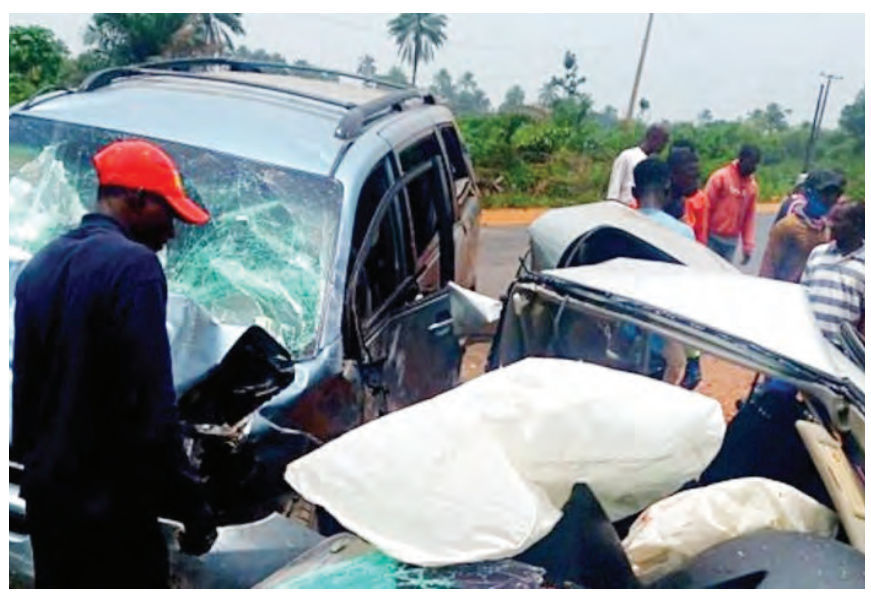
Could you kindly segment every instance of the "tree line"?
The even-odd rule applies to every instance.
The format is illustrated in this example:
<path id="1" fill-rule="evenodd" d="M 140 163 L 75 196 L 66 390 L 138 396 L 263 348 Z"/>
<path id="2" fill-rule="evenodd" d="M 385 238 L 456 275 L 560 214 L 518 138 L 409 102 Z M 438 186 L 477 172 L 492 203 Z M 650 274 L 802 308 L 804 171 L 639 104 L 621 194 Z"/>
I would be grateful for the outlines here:
<path id="1" fill-rule="evenodd" d="M 568 49 L 553 74 L 545 74 L 536 99 L 529 103 L 521 86 L 511 86 L 500 105 L 493 104 L 469 70 L 456 77 L 443 68 L 437 71 L 428 85 L 421 85 L 458 114 L 460 126 L 487 195 L 485 203 L 497 206 L 557 205 L 574 204 L 601 199 L 607 184 L 612 159 L 623 149 L 636 144 L 647 124 L 652 103 L 646 98 L 639 99 L 637 120 L 622 122 L 614 106 L 595 111 L 577 55 Z M 89 74 L 104 68 L 163 58 L 220 56 L 308 68 L 298 74 L 310 78 L 336 79 L 329 71 L 320 72 L 303 58 L 290 61 L 278 53 L 236 45 L 235 39 L 246 35 L 241 13 L 94 13 L 84 32 L 85 51 L 74 57 L 50 29 L 34 26 L 10 26 L 9 75 L 10 105 L 50 87 L 75 87 Z M 758 177 L 763 198 L 775 198 L 789 191 L 801 170 L 811 128 L 807 122 L 792 126 L 787 119 L 791 111 L 774 102 L 734 120 L 718 120 L 709 109 L 701 112 L 696 120 L 672 123 L 672 139 L 690 139 L 698 149 L 705 175 L 732 159 L 742 143 L 754 143 L 764 151 Z M 448 16 L 435 13 L 402 13 L 386 22 L 386 35 L 395 42 L 399 64 L 381 70 L 372 56 L 365 53 L 358 61 L 355 72 L 375 82 L 383 80 L 400 85 L 418 86 L 419 65 L 434 61 L 436 53 L 448 42 Z M 848 177 L 848 194 L 864 198 L 864 88 L 853 102 L 843 109 L 836 129 L 823 131 L 815 144 L 814 166 L 839 169 Z"/>

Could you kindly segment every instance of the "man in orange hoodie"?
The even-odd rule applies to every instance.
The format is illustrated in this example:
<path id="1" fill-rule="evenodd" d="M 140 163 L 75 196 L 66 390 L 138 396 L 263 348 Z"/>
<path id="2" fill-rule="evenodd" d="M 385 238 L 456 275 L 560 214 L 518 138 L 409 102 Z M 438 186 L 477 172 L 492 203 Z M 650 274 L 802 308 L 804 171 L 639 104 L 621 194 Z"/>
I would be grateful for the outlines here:
<path id="1" fill-rule="evenodd" d="M 755 245 L 755 208 L 758 196 L 758 185 L 753 175 L 760 161 L 761 153 L 758 147 L 751 145 L 743 145 L 737 159 L 724 167 L 714 172 L 709 179 L 705 191 L 709 205 L 708 217 L 709 225 L 708 246 L 718 254 L 727 260 L 732 262 L 740 239 L 743 253 L 742 264 L 746 265 L 751 259 Z"/>

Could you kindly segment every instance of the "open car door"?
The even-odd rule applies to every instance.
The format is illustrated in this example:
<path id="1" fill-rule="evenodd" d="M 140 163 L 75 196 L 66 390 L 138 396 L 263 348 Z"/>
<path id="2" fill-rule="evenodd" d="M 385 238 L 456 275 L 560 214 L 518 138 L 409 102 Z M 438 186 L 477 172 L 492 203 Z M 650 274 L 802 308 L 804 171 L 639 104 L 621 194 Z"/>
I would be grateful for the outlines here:
<path id="1" fill-rule="evenodd" d="M 365 384 L 376 403 L 376 415 L 392 411 L 433 396 L 453 387 L 458 381 L 462 352 L 459 342 L 453 331 L 448 284 L 454 278 L 454 251 L 449 189 L 444 179 L 441 158 L 436 157 L 405 174 L 390 187 L 379 203 L 361 244 L 349 276 L 345 309 L 346 319 L 361 360 Z M 409 219 L 409 202 L 419 204 L 422 200 L 432 205 L 437 225 L 434 237 L 417 251 L 412 231 L 415 227 Z M 373 286 L 385 272 L 392 272 L 388 287 L 378 294 Z M 413 187 L 418 195 L 408 199 L 405 193 Z"/>

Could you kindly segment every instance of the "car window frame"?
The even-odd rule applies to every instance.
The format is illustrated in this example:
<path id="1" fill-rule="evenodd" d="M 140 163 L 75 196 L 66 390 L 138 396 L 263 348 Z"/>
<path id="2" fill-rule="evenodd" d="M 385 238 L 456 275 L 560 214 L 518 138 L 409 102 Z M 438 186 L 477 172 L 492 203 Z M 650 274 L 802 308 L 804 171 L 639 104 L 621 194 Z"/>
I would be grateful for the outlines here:
<path id="1" fill-rule="evenodd" d="M 443 123 L 438 125 L 436 132 L 441 145 L 447 168 L 450 174 L 450 183 L 454 207 L 455 216 L 460 216 L 462 209 L 470 198 L 474 196 L 474 181 L 471 163 L 468 151 L 456 125 L 452 123 Z M 444 131 L 451 131 L 453 137 L 456 141 L 459 154 L 458 163 L 454 161 Z M 460 177 L 455 176 L 453 168 L 457 163 L 464 168 L 465 175 Z M 457 186 L 462 182 L 462 188 Z"/>
<path id="2" fill-rule="evenodd" d="M 410 171 L 437 161 L 436 171 L 440 202 L 435 205 L 436 217 L 436 227 L 433 237 L 419 249 L 415 231 L 412 201 L 407 186 L 404 193 L 407 206 L 411 232 L 411 238 L 416 272 L 423 276 L 427 268 L 423 264 L 425 255 L 433 246 L 433 241 L 438 237 L 437 249 L 438 253 L 439 275 L 437 290 L 446 286 L 448 282 L 454 278 L 456 271 L 455 263 L 453 227 L 459 215 L 457 211 L 453 188 L 443 144 L 436 124 L 423 133 L 419 133 L 413 138 L 394 148 L 395 163 L 403 177 Z M 432 143 L 434 152 L 422 160 L 418 160 L 413 166 L 406 167 L 402 161 L 402 156 L 417 146 L 423 146 L 429 139 Z"/>
<path id="3" fill-rule="evenodd" d="M 349 326 L 357 326 L 357 336 L 362 347 L 364 334 L 369 332 L 375 327 L 393 310 L 397 308 L 396 303 L 405 293 L 409 293 L 408 304 L 414 302 L 418 293 L 417 279 L 419 275 L 417 267 L 400 281 L 392 294 L 385 298 L 380 307 L 376 309 L 366 318 L 359 318 L 355 293 L 366 258 L 371 252 L 378 229 L 382 221 L 389 218 L 388 213 L 391 206 L 405 203 L 403 196 L 407 184 L 430 170 L 441 170 L 441 158 L 435 157 L 428 162 L 420 164 L 394 181 L 378 203 L 362 239 L 349 275 L 345 295 L 345 307 Z M 441 178 L 442 190 L 445 184 Z"/>

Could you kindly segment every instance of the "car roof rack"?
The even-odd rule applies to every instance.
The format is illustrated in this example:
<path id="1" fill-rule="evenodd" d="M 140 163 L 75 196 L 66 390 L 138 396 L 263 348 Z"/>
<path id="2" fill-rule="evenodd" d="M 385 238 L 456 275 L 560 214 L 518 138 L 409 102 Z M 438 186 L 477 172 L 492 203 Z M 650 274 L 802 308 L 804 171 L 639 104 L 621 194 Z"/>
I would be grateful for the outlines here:
<path id="1" fill-rule="evenodd" d="M 403 110 L 402 102 L 413 99 L 421 99 L 425 105 L 435 105 L 435 98 L 430 94 L 423 95 L 415 89 L 408 89 L 391 93 L 369 102 L 355 106 L 340 120 L 335 132 L 337 138 L 345 140 L 354 139 L 362 133 L 365 125 L 375 117 L 388 112 L 399 112 Z"/>
<path id="2" fill-rule="evenodd" d="M 336 70 L 326 69 L 308 65 L 296 65 L 285 63 L 242 60 L 222 57 L 214 58 L 189 58 L 171 59 L 148 62 L 138 65 L 143 68 L 162 69 L 176 71 L 189 71 L 193 68 L 204 67 L 228 67 L 229 71 L 255 73 L 269 73 L 273 71 L 299 72 L 317 75 L 322 75 L 346 78 L 399 90 L 406 90 L 411 87 L 379 78 Z"/>
<path id="3" fill-rule="evenodd" d="M 168 76 L 186 79 L 215 82 L 226 84 L 230 83 L 253 88 L 290 95 L 327 104 L 345 109 L 352 109 L 356 105 L 305 92 L 264 84 L 241 80 L 233 80 L 208 74 L 183 71 L 153 69 L 136 66 L 129 67 L 109 68 L 94 74 L 84 81 L 79 88 L 79 92 L 90 92 L 107 86 L 117 79 L 136 76 Z"/>
<path id="4" fill-rule="evenodd" d="M 42 103 L 61 96 L 74 93 L 76 91 L 65 87 L 49 86 L 41 89 L 27 98 L 19 109 L 21 111 L 27 110 Z"/>
<path id="5" fill-rule="evenodd" d="M 349 110 L 341 119 L 334 134 L 337 138 L 345 140 L 354 139 L 362 133 L 366 124 L 376 117 L 386 113 L 403 111 L 403 102 L 418 98 L 426 105 L 436 105 L 435 97 L 430 94 L 422 94 L 419 90 L 355 74 L 304 66 L 295 66 L 279 63 L 239 61 L 225 58 L 194 58 L 160 61 L 105 69 L 90 76 L 78 87 L 77 92 L 91 92 L 109 85 L 117 79 L 140 76 L 165 76 L 232 84 L 289 95 Z M 196 67 L 208 67 L 213 66 L 227 67 L 231 71 L 251 73 L 270 73 L 266 70 L 304 71 L 308 73 L 340 76 L 378 85 L 383 84 L 395 89 L 376 99 L 360 104 L 351 103 L 303 91 L 240 79 L 234 79 L 191 70 Z"/>

